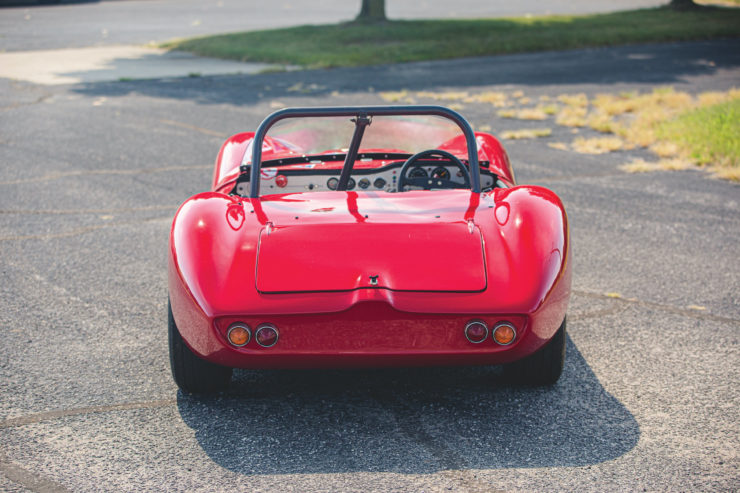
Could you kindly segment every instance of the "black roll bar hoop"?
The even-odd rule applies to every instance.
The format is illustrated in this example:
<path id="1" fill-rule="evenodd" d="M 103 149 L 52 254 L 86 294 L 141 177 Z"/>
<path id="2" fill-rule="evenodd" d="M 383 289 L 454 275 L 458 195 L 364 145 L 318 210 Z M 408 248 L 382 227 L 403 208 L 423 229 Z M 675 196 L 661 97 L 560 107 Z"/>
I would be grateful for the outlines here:
<path id="1" fill-rule="evenodd" d="M 440 116 L 451 120 L 457 124 L 465 137 L 468 151 L 468 161 L 471 178 L 471 191 L 479 194 L 481 190 L 477 147 L 474 133 L 469 123 L 458 113 L 446 107 L 430 105 L 410 105 L 408 106 L 364 106 L 287 108 L 276 111 L 265 118 L 259 126 L 252 142 L 252 154 L 250 176 L 250 198 L 259 198 L 262 144 L 269 129 L 276 123 L 284 119 L 300 117 L 328 117 L 345 116 L 357 118 L 379 116 L 430 115 Z"/>

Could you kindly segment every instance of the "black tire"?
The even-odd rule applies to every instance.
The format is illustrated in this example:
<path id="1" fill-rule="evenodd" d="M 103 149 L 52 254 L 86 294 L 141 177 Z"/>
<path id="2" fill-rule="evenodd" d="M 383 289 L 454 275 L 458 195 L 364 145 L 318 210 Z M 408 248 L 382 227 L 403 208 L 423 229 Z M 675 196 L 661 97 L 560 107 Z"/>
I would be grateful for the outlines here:
<path id="1" fill-rule="evenodd" d="M 504 366 L 505 375 L 512 381 L 526 385 L 541 386 L 552 385 L 557 382 L 562 372 L 564 365 L 566 345 L 566 319 L 564 319 L 557 332 L 547 344 L 535 353 L 523 359 Z"/>
<path id="2" fill-rule="evenodd" d="M 232 368 L 217 365 L 202 359 L 195 355 L 185 343 L 176 325 L 169 300 L 168 301 L 168 329 L 169 349 L 171 369 L 174 380 L 181 390 L 188 393 L 210 393 L 228 388 L 232 373 Z"/>

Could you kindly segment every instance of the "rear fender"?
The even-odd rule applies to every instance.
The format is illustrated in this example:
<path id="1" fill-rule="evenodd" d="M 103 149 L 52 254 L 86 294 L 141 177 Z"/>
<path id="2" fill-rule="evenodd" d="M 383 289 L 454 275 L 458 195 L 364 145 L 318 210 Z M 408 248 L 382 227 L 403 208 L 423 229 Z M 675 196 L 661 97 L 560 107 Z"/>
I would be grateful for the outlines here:
<path id="1" fill-rule="evenodd" d="M 571 251 L 567 216 L 559 198 L 548 189 L 536 186 L 520 186 L 509 189 L 498 189 L 493 192 L 494 204 L 492 220 L 478 226 L 487 230 L 486 257 L 490 259 L 489 286 L 486 294 L 492 302 L 510 312 L 531 314 L 533 323 L 531 329 L 544 341 L 552 337 L 565 316 L 571 288 Z"/>
<path id="2" fill-rule="evenodd" d="M 485 161 L 489 163 L 489 170 L 498 176 L 503 178 L 511 184 L 515 183 L 513 171 L 507 154 L 504 148 L 496 138 L 489 134 L 480 132 L 475 133 L 479 161 Z M 447 141 L 438 147 L 439 149 L 447 151 L 461 159 L 467 159 L 467 146 L 464 136 L 461 135 Z"/>
<path id="3" fill-rule="evenodd" d="M 218 190 L 222 188 L 232 188 L 232 183 L 237 177 L 239 173 L 239 166 L 248 147 L 254 136 L 254 132 L 243 132 L 235 135 L 226 140 L 221 147 L 216 160 L 212 183 L 212 190 Z M 227 192 L 226 189 L 221 191 Z"/>
<path id="4" fill-rule="evenodd" d="M 499 141 L 491 135 L 486 133 L 476 132 L 476 139 L 479 150 L 480 160 L 489 160 L 489 170 L 511 183 L 515 183 L 515 176 L 507 153 Z"/>
<path id="5" fill-rule="evenodd" d="M 193 196 L 182 205 L 176 214 L 171 228 L 169 254 L 171 259 L 170 272 L 170 286 L 176 280 L 184 285 L 193 300 L 208 317 L 216 313 L 223 314 L 224 306 L 238 306 L 241 295 L 245 290 L 254 291 L 254 275 L 258 231 L 262 227 L 248 201 L 214 192 L 207 192 Z"/>

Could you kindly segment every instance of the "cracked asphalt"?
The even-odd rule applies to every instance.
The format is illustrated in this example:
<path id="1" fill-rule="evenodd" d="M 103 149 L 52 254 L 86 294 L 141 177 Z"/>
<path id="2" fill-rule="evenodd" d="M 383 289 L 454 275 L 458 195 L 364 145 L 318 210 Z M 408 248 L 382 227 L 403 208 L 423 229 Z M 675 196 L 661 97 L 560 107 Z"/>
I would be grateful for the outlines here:
<path id="1" fill-rule="evenodd" d="M 170 377 L 166 339 L 166 247 L 171 217 L 182 200 L 208 187 L 213 162 L 224 136 L 254 127 L 277 105 L 381 104 L 380 91 L 522 91 L 527 96 L 651 90 L 665 84 L 691 93 L 732 88 L 740 83 L 740 41 L 723 40 L 321 71 L 83 84 L 51 87 L 0 79 L 0 332 L 0 491 L 284 491 L 737 490 L 740 486 L 740 372 L 738 342 L 740 323 L 740 187 L 696 171 L 625 174 L 617 166 L 646 153 L 636 150 L 593 156 L 548 148 L 547 143 L 573 139 L 572 130 L 549 123 L 503 120 L 487 105 L 467 105 L 460 110 L 477 126 L 490 125 L 495 133 L 514 128 L 553 126 L 551 138 L 505 142 L 520 182 L 548 185 L 562 197 L 570 217 L 575 266 L 565 373 L 558 384 L 546 390 L 508 386 L 497 368 L 452 368 L 333 371 L 238 371 L 230 391 L 207 399 L 180 394 Z"/>

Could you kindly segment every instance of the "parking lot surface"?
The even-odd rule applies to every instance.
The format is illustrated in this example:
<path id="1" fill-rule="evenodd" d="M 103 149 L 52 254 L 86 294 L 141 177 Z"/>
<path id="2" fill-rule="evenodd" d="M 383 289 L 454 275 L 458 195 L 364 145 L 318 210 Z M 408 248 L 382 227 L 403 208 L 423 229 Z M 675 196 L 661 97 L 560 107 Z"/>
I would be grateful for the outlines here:
<path id="1" fill-rule="evenodd" d="M 381 92 L 518 91 L 531 98 L 571 93 L 646 91 L 665 84 L 691 93 L 729 89 L 740 82 L 740 45 L 736 40 L 510 56 L 353 69 L 46 86 L 0 79 L 0 300 L 0 491 L 481 491 L 504 490 L 738 490 L 740 382 L 738 331 L 740 327 L 740 188 L 697 171 L 626 174 L 618 166 L 646 151 L 633 150 L 595 156 L 553 149 L 545 144 L 574 138 L 570 129 L 554 126 L 551 138 L 505 142 L 520 183 L 544 184 L 561 195 L 570 218 L 575 264 L 566 364 L 562 379 L 552 388 L 532 389 L 507 385 L 497 368 L 460 368 L 294 371 L 238 371 L 230 391 L 208 398 L 180 394 L 170 377 L 166 338 L 166 250 L 170 221 L 180 202 L 209 186 L 213 161 L 224 137 L 254 127 L 278 106 L 382 104 Z M 487 105 L 465 105 L 459 110 L 478 127 L 489 126 L 495 132 L 543 124 L 502 119 Z"/>

